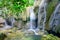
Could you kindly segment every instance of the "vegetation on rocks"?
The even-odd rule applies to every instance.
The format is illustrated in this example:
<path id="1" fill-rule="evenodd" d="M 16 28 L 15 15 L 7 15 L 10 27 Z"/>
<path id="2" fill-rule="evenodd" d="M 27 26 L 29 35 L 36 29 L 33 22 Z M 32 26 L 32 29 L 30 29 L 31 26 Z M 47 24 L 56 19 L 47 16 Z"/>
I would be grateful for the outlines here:
<path id="1" fill-rule="evenodd" d="M 26 35 L 28 36 L 24 35 L 24 32 L 19 31 L 11 32 L 10 30 L 10 33 L 6 32 L 7 33 L 0 33 L 0 40 L 60 40 L 60 38 L 57 37 L 52 35 L 53 34 L 43 35 L 34 35 L 36 36 L 32 35 Z"/>
<path id="2" fill-rule="evenodd" d="M 10 14 L 12 16 L 13 15 L 16 19 L 20 18 L 23 13 L 22 13 L 26 8 L 27 7 L 33 5 L 34 1 L 35 0 L 0 0 L 0 10 L 2 10 L 4 18 L 5 17 L 7 16 L 7 18 Z M 5 13 L 6 16 L 4 16 Z"/>
<path id="3" fill-rule="evenodd" d="M 52 35 L 53 34 L 48 34 L 50 35 L 46 35 L 42 37 L 42 40 L 60 40 L 60 38 L 57 37 Z"/>

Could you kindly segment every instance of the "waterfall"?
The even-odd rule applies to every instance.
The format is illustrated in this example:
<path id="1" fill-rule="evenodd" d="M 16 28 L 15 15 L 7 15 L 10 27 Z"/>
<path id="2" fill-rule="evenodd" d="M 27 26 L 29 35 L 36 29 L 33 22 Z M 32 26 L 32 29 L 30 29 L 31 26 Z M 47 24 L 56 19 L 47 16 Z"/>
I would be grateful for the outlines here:
<path id="1" fill-rule="evenodd" d="M 34 22 L 35 24 L 36 17 L 34 13 L 33 8 L 31 8 L 30 11 L 30 23 L 31 27 L 29 28 L 33 29 L 35 27 Z"/>
<path id="2" fill-rule="evenodd" d="M 38 27 L 42 30 L 44 31 L 45 27 L 46 17 L 46 4 L 47 6 L 46 0 L 42 0 L 39 6 L 38 18 Z"/>
<path id="3" fill-rule="evenodd" d="M 38 35 L 39 34 L 35 31 L 37 30 L 35 25 L 37 24 L 35 22 L 36 18 L 35 14 L 33 10 L 35 8 L 31 7 L 33 8 L 30 8 L 30 29 L 27 31 L 32 31 L 36 34 L 34 35 Z"/>
<path id="4" fill-rule="evenodd" d="M 55 31 L 58 27 L 60 24 L 60 4 L 58 4 L 56 8 L 55 9 L 55 10 L 51 16 L 49 23 L 49 25 L 51 29 L 51 30 Z"/>
<path id="5" fill-rule="evenodd" d="M 13 27 L 13 24 L 14 24 L 15 20 L 13 16 L 12 18 L 5 20 L 5 22 L 4 22 L 4 27 L 3 28 L 0 28 L 0 30 L 6 30 L 6 29 L 9 29 Z M 8 23 L 9 23 L 9 26 Z M 9 21 L 10 20 L 10 22 Z M 10 23 L 11 22 L 11 23 Z"/>
<path id="6" fill-rule="evenodd" d="M 8 28 L 6 29 L 12 28 L 15 21 L 14 17 L 10 17 L 12 18 L 6 19 L 5 25 L 6 27 L 4 28 Z"/>
<path id="7" fill-rule="evenodd" d="M 38 30 L 39 30 L 39 26 L 41 30 L 41 26 L 42 27 L 42 31 L 44 31 L 45 27 L 46 17 L 46 6 L 47 4 L 45 0 L 41 0 L 41 2 L 39 6 L 38 18 L 38 22 L 37 29 L 35 25 L 36 25 L 35 20 L 36 20 L 36 16 L 34 12 L 34 7 L 30 8 L 30 29 L 27 31 L 32 31 L 36 34 L 34 35 L 38 35 L 39 34 L 35 31 Z M 36 28 L 36 29 L 35 30 L 35 28 Z"/>

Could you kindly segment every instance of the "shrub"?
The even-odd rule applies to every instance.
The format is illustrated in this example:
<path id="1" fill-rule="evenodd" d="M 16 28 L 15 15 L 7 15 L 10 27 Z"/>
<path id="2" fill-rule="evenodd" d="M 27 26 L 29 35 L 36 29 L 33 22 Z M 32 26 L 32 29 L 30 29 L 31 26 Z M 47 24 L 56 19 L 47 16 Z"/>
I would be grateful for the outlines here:
<path id="1" fill-rule="evenodd" d="M 59 40 L 59 38 L 55 36 L 54 36 L 51 34 L 45 36 L 44 37 L 43 35 L 42 40 Z"/>
<path id="2" fill-rule="evenodd" d="M 6 16 L 12 15 L 16 18 L 20 17 L 22 12 L 24 11 L 26 7 L 33 5 L 34 1 L 35 0 L 0 0 L 0 7 L 2 11 L 3 9 L 3 14 L 8 15 Z M 4 17 L 6 17 L 5 15 Z"/>

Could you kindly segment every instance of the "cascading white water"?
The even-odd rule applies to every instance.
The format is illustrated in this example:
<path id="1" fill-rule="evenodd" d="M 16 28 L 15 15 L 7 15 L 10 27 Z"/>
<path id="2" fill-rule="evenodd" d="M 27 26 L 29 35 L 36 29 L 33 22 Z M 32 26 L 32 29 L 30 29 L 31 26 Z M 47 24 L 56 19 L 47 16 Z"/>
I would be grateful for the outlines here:
<path id="1" fill-rule="evenodd" d="M 45 27 L 46 17 L 46 4 L 47 6 L 46 0 L 42 0 L 39 6 L 38 18 L 38 27 L 44 31 Z"/>
<path id="2" fill-rule="evenodd" d="M 31 9 L 30 7 L 30 29 L 27 31 L 32 31 L 36 34 L 34 35 L 38 35 L 38 33 L 36 31 L 35 26 L 35 22 L 36 18 L 35 14 L 33 10 L 33 6 Z"/>
<path id="3" fill-rule="evenodd" d="M 32 28 L 36 26 L 34 25 L 33 24 L 33 23 L 36 19 L 36 17 L 34 13 L 34 12 L 32 7 L 30 10 L 30 23 L 31 27 L 29 28 L 34 29 Z"/>
<path id="4" fill-rule="evenodd" d="M 43 30 L 44 31 L 45 28 L 45 22 L 46 22 L 46 6 L 47 5 L 45 0 L 41 0 L 41 2 L 39 6 L 39 12 L 38 12 L 38 26 L 42 27 Z M 34 12 L 33 9 L 34 9 L 34 7 L 30 8 L 30 29 L 28 31 L 33 31 L 35 33 L 35 35 L 38 35 L 38 33 L 36 32 L 36 30 L 40 30 L 36 28 L 36 29 L 34 29 L 35 27 L 34 23 L 35 23 L 36 17 Z M 40 24 L 40 23 L 42 23 Z M 41 24 L 43 24 L 41 25 Z"/>
<path id="5" fill-rule="evenodd" d="M 51 29 L 51 30 L 55 31 L 56 29 L 56 27 L 57 29 L 60 24 L 60 2 L 55 9 L 55 10 L 51 16 L 50 20 L 49 25 Z"/>

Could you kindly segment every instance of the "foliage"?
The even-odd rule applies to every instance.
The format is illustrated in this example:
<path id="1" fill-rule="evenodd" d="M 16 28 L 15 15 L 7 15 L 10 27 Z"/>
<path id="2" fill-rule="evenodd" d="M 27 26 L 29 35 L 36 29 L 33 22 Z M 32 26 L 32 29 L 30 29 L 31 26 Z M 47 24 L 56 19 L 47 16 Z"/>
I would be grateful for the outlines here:
<path id="1" fill-rule="evenodd" d="M 45 36 L 44 37 L 43 35 L 42 40 L 59 40 L 59 38 L 55 36 L 54 36 L 51 34 Z"/>
<path id="2" fill-rule="evenodd" d="M 35 0 L 0 0 L 0 7 L 3 11 L 3 13 L 7 15 L 8 17 L 11 13 L 16 19 L 17 16 L 17 19 L 19 15 L 20 16 L 23 11 L 24 11 L 26 7 L 33 5 L 34 1 Z M 4 9 L 5 9 L 6 10 L 4 10 Z M 6 16 L 5 15 L 5 17 L 6 17 Z"/>

